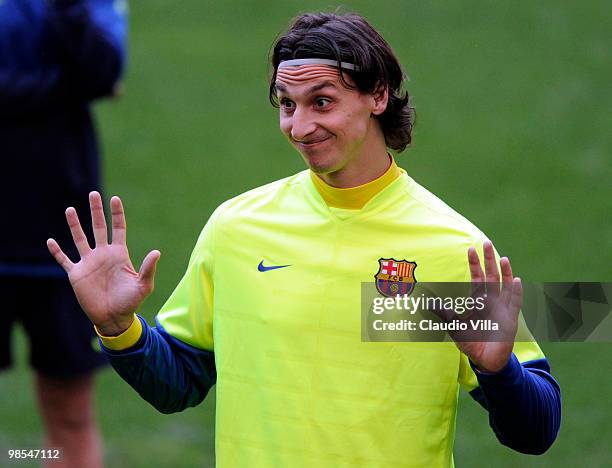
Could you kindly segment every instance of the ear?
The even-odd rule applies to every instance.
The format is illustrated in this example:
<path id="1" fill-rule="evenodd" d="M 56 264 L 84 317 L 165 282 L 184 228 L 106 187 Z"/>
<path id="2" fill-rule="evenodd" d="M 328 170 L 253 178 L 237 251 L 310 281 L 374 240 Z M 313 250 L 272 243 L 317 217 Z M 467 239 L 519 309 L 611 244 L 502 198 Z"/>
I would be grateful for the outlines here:
<path id="1" fill-rule="evenodd" d="M 374 106 L 372 110 L 372 115 L 381 115 L 386 110 L 388 102 L 388 87 L 381 84 L 377 88 L 372 94 L 374 102 Z"/>

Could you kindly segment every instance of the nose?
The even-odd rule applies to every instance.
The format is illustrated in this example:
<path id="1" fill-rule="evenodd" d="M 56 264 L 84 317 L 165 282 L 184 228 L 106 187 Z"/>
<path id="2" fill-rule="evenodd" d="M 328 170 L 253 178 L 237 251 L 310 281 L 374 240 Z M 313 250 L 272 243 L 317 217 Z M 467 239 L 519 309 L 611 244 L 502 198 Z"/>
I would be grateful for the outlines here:
<path id="1" fill-rule="evenodd" d="M 307 109 L 296 107 L 291 118 L 291 127 L 290 134 L 292 139 L 298 141 L 302 141 L 316 130 L 316 124 Z"/>

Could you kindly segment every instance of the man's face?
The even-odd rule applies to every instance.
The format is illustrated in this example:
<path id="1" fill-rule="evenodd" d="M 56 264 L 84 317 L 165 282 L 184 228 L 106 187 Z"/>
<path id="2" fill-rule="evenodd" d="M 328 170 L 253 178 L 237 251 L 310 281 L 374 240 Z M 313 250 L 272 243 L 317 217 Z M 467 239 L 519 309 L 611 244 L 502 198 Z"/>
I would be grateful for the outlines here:
<path id="1" fill-rule="evenodd" d="M 378 125 L 375 119 L 371 118 L 372 113 L 378 113 L 376 101 L 372 95 L 360 93 L 357 89 L 349 89 L 342 83 L 339 73 L 335 67 L 324 65 L 304 65 L 297 67 L 288 67 L 280 69 L 277 74 L 276 84 L 277 94 L 280 105 L 280 129 L 301 154 L 307 164 L 317 174 L 327 174 L 343 170 L 349 165 L 358 163 L 369 139 L 373 139 L 373 127 Z M 344 74 L 345 80 L 352 85 L 351 78 Z"/>

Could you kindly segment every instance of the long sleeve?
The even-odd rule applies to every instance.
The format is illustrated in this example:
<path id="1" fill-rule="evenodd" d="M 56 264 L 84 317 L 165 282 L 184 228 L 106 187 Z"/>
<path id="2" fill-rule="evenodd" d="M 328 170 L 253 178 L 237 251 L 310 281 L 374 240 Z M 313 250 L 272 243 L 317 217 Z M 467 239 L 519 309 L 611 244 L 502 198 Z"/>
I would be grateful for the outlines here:
<path id="1" fill-rule="evenodd" d="M 142 327 L 142 334 L 134 346 L 120 351 L 113 351 L 101 345 L 117 373 L 147 401 L 162 413 L 175 413 L 197 405 L 202 401 L 216 381 L 216 370 L 213 352 L 193 347 L 169 335 L 157 321 L 157 327 L 149 327 L 145 320 L 139 317 Z"/>
<path id="2" fill-rule="evenodd" d="M 501 443 L 519 452 L 529 454 L 542 454 L 552 445 L 559 431 L 561 419 L 561 404 L 560 387 L 550 373 L 550 368 L 546 358 L 521 363 L 513 353 L 505 368 L 495 374 L 481 373 L 471 364 L 480 385 L 469 393 L 472 397 L 488 410 L 490 425 Z"/>
<path id="3" fill-rule="evenodd" d="M 87 102 L 100 97 L 111 95 L 122 74 L 126 60 L 127 18 L 125 12 L 125 3 L 111 0 L 57 0 L 43 3 L 25 2 L 18 7 L 16 2 L 0 3 L 0 118 L 10 119 L 22 117 L 28 119 L 43 113 L 83 106 Z"/>
<path id="4" fill-rule="evenodd" d="M 54 52 L 67 68 L 73 89 L 86 98 L 90 99 L 110 95 L 123 70 L 126 54 L 126 44 L 127 26 L 125 1 L 121 2 L 109 0 L 54 0 L 50 9 L 48 18 L 49 40 L 54 44 Z"/>
<path id="5" fill-rule="evenodd" d="M 70 86 L 62 71 L 57 67 L 50 66 L 36 70 L 28 71 L 14 69 L 8 70 L 0 69 L 0 117 L 28 116 L 33 112 L 39 112 L 59 105 L 70 97 Z"/>
<path id="6" fill-rule="evenodd" d="M 215 225 L 220 212 L 219 208 L 211 216 L 198 239 L 185 274 L 156 317 L 156 327 L 150 328 L 143 319 L 134 323 L 119 337 L 101 339 L 102 347 L 116 371 L 146 400 L 163 413 L 177 412 L 200 403 L 205 397 L 210 388 L 216 383 L 216 373 L 213 336 L 213 286 Z M 142 331 L 137 330 L 141 323 Z"/>

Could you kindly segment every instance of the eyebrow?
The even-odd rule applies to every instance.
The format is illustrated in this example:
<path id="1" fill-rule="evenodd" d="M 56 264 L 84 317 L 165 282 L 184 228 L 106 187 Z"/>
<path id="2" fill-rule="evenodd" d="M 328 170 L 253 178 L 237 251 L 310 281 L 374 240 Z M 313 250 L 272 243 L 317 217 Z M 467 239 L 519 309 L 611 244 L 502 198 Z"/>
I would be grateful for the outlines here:
<path id="1" fill-rule="evenodd" d="M 336 88 L 335 82 L 330 81 L 326 81 L 313 86 L 306 90 L 305 95 L 309 95 L 328 87 Z M 277 83 L 275 85 L 276 90 L 283 93 L 287 93 L 287 88 L 283 84 Z"/>

